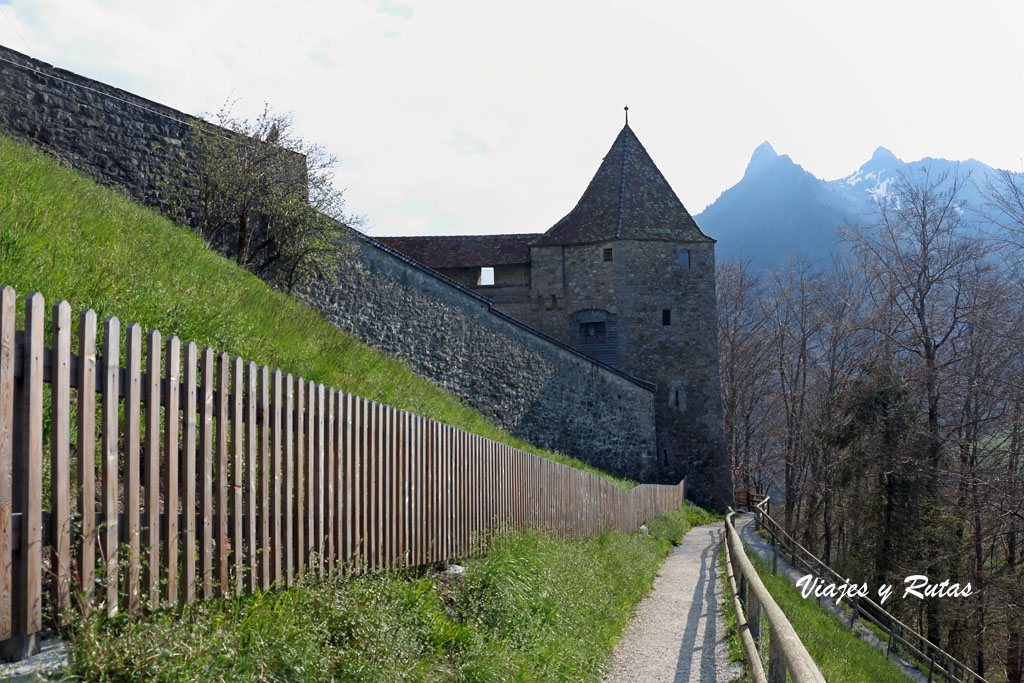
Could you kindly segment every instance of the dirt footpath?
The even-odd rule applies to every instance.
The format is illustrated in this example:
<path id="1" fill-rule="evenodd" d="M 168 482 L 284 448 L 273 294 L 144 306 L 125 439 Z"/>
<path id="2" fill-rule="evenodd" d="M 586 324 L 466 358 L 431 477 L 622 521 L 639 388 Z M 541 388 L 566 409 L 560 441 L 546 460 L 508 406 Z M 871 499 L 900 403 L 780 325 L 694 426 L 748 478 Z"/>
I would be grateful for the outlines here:
<path id="1" fill-rule="evenodd" d="M 721 610 L 722 588 L 718 573 L 718 550 L 723 532 L 723 522 L 692 528 L 662 566 L 651 594 L 642 601 L 624 636 L 617 645 L 606 681 L 611 683 L 660 682 L 726 683 L 743 672 L 740 664 L 729 665 L 725 637 L 725 621 Z"/>

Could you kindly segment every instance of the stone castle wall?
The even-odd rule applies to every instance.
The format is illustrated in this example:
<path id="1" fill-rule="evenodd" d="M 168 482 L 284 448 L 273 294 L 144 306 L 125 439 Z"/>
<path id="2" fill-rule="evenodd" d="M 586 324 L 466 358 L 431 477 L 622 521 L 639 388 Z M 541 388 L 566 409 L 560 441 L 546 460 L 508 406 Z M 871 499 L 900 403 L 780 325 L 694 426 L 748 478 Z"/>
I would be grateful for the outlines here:
<path id="1" fill-rule="evenodd" d="M 642 479 L 648 471 L 655 445 L 654 386 L 609 369 L 497 312 L 482 298 L 358 235 L 353 238 L 358 253 L 339 264 L 337 286 L 308 283 L 299 295 L 331 321 L 384 352 L 407 359 L 413 369 L 445 387 L 513 433 L 543 447 L 558 450 L 615 473 Z M 162 179 L 169 166 L 191 161 L 182 143 L 194 118 L 174 109 L 44 63 L 0 46 L 0 132 L 37 144 L 105 184 L 121 188 L 141 202 L 160 209 Z"/>
<path id="2" fill-rule="evenodd" d="M 658 386 L 655 402 L 656 446 L 646 473 L 648 481 L 673 482 L 685 476 L 692 499 L 719 509 L 731 502 L 732 481 L 725 449 L 718 367 L 714 243 L 706 241 L 692 242 L 624 239 L 573 245 L 532 247 L 530 289 L 493 298 L 494 306 L 552 337 L 602 359 L 632 375 L 653 381 Z M 605 319 L 605 335 L 597 341 L 580 336 L 580 321 Z M 688 252 L 687 267 L 683 267 L 679 251 Z M 485 296 L 490 294 L 487 287 L 471 288 Z M 663 324 L 664 311 L 669 311 L 669 324 Z"/>
<path id="3" fill-rule="evenodd" d="M 656 411 L 659 469 L 663 482 L 685 475 L 694 500 L 720 510 L 731 503 L 732 481 L 725 447 L 719 378 L 714 243 L 638 242 L 624 242 L 616 251 L 616 290 L 621 311 L 619 321 L 619 347 L 623 370 L 657 381 Z M 679 250 L 689 250 L 689 268 L 680 267 Z M 670 325 L 663 325 L 664 310 L 670 310 Z"/>
<path id="4" fill-rule="evenodd" d="M 531 248 L 533 268 L 529 301 L 521 314 L 530 325 L 566 343 L 586 349 L 578 335 L 579 325 L 572 322 L 574 313 L 595 309 L 608 313 L 608 333 L 614 320 L 614 350 L 605 352 L 617 358 L 616 366 L 629 374 L 653 381 L 658 386 L 655 401 L 656 444 L 647 473 L 650 481 L 671 482 L 686 476 L 691 497 L 698 502 L 720 509 L 731 502 L 732 484 L 725 447 L 718 368 L 714 244 L 710 242 L 685 242 L 642 240 L 618 240 L 588 244 Z M 689 251 L 689 268 L 681 267 L 679 251 Z M 512 313 L 513 307 L 495 300 L 497 308 Z M 663 324 L 663 311 L 670 311 L 668 325 Z M 605 260 L 605 249 L 612 249 L 611 260 Z"/>
<path id="5" fill-rule="evenodd" d="M 364 240 L 355 240 L 359 255 L 341 264 L 336 273 L 337 285 L 306 283 L 297 294 L 334 323 L 385 352 L 406 359 L 413 368 L 459 396 L 511 432 L 539 446 L 568 453 L 608 471 L 640 479 L 650 478 L 655 441 L 654 386 L 617 373 L 497 312 L 487 300 L 440 280 L 436 275 Z"/>
<path id="6" fill-rule="evenodd" d="M 12 136 L 40 146 L 104 184 L 121 188 L 137 200 L 155 208 L 161 208 L 162 181 L 170 164 L 188 163 L 189 155 L 181 153 L 182 143 L 195 119 L 179 111 L 94 80 L 88 79 L 0 46 L 0 129 Z"/>

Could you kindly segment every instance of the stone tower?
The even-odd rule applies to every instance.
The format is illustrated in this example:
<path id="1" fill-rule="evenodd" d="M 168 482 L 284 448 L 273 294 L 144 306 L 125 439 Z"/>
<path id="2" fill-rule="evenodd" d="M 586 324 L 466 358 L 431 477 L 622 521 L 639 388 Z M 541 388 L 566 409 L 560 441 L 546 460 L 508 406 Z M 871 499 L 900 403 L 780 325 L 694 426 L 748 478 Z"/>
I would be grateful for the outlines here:
<path id="1" fill-rule="evenodd" d="M 674 483 L 687 476 L 689 498 L 719 509 L 732 502 L 732 483 L 724 441 L 717 344 L 714 240 L 700 230 L 627 123 L 621 130 L 574 209 L 544 233 L 516 235 L 386 238 L 381 241 L 490 299 L 502 311 L 600 361 L 656 384 L 656 454 L 644 459 L 633 474 L 645 481 Z"/>

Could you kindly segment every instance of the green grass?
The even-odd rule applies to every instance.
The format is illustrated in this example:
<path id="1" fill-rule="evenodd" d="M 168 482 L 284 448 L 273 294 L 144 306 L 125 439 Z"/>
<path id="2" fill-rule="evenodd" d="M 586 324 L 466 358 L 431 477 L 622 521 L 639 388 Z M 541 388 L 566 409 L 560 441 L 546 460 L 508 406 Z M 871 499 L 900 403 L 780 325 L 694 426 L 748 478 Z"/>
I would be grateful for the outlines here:
<path id="1" fill-rule="evenodd" d="M 133 323 L 206 346 L 421 415 L 601 476 L 629 489 L 636 483 L 617 478 L 561 454 L 539 449 L 508 434 L 448 393 L 415 373 L 403 362 L 370 349 L 285 294 L 271 290 L 266 284 L 204 246 L 198 235 L 131 201 L 124 194 L 101 186 L 33 148 L 0 136 L 0 285 L 12 285 L 20 295 L 41 291 L 48 303 L 67 298 L 75 315 L 88 308 L 96 309 L 99 320 L 116 315 L 124 324 Z"/>
<path id="2" fill-rule="evenodd" d="M 803 599 L 799 591 L 790 579 L 782 574 L 770 575 L 770 566 L 748 549 L 748 554 L 766 587 L 787 617 L 811 656 L 818 665 L 824 678 L 829 681 L 889 683 L 893 681 L 910 680 L 903 671 L 882 652 L 860 639 L 843 621 L 821 606 L 813 599 Z M 762 634 L 767 648 L 767 627 L 762 623 Z"/>
<path id="3" fill-rule="evenodd" d="M 688 501 L 684 501 L 683 505 L 679 508 L 670 512 L 662 513 L 648 520 L 646 524 L 651 536 L 668 540 L 676 546 L 691 527 L 723 520 L 724 516 L 704 509 Z"/>
<path id="4" fill-rule="evenodd" d="M 684 525 L 705 523 L 710 514 L 689 503 L 682 509 L 650 520 L 651 536 L 610 531 L 588 539 L 561 540 L 533 529 L 495 538 L 485 556 L 466 560 L 467 574 L 459 580 L 445 574 L 398 571 L 298 586 L 291 589 L 160 612 L 146 619 L 124 616 L 108 619 L 100 615 L 81 620 L 69 630 L 75 652 L 70 677 L 81 680 L 180 681 L 237 680 L 308 681 L 348 680 L 371 681 L 599 681 L 611 651 L 641 597 L 650 590 L 656 573 Z"/>
<path id="5" fill-rule="evenodd" d="M 744 666 L 743 675 L 738 679 L 734 679 L 741 683 L 749 682 L 749 673 L 746 668 L 746 661 L 737 626 L 737 617 L 733 601 L 733 594 L 726 571 L 725 556 L 725 543 L 719 546 L 718 557 L 718 562 L 720 577 L 723 587 L 723 609 L 726 625 L 726 642 L 729 653 L 729 663 L 742 662 Z"/>

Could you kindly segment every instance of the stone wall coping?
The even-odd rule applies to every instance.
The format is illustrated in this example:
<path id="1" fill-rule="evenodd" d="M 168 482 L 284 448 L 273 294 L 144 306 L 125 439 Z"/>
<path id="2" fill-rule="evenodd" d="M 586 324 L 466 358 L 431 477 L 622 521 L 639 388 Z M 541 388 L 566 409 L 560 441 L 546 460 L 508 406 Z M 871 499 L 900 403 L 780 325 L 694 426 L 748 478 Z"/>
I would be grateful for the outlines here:
<path id="1" fill-rule="evenodd" d="M 8 64 L 34 73 L 42 77 L 59 80 L 75 87 L 90 91 L 119 101 L 130 106 L 136 107 L 155 115 L 163 117 L 181 125 L 194 127 L 201 119 L 168 106 L 102 82 L 81 75 L 53 65 L 17 51 L 4 45 L 0 45 L 0 62 Z"/>

